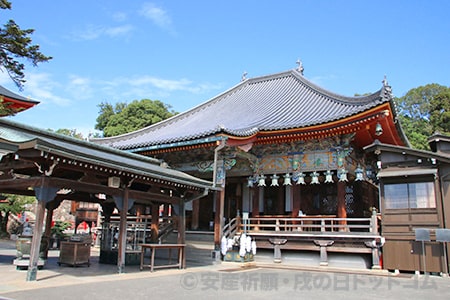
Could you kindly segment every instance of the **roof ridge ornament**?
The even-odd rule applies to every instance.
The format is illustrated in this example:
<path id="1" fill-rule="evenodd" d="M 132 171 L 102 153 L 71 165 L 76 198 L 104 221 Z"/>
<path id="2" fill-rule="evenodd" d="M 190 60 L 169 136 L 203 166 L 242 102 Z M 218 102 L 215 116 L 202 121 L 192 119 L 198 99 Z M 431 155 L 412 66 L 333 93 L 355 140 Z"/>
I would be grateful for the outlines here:
<path id="1" fill-rule="evenodd" d="M 392 89 L 387 80 L 387 76 L 385 75 L 384 74 L 384 79 L 382 80 L 383 88 L 390 97 L 392 97 Z"/>
<path id="2" fill-rule="evenodd" d="M 302 62 L 299 58 L 296 62 L 297 66 L 298 64 L 297 71 L 299 71 L 301 75 L 303 75 L 304 69 Z"/>
<path id="3" fill-rule="evenodd" d="M 385 87 L 388 86 L 389 86 L 389 84 L 387 80 L 387 76 L 385 75 L 384 74 L 384 78 L 382 82 L 384 87 L 385 85 Z"/>

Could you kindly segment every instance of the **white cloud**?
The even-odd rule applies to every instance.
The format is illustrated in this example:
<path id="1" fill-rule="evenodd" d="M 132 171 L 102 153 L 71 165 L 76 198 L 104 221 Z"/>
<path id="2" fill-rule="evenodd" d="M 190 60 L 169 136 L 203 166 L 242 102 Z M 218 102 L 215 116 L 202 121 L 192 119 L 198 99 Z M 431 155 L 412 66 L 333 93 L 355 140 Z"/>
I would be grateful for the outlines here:
<path id="1" fill-rule="evenodd" d="M 130 82 L 133 86 L 151 85 L 159 89 L 171 91 L 176 90 L 189 90 L 189 88 L 192 82 L 190 80 L 186 79 L 175 80 L 165 79 L 149 76 L 142 76 Z"/>
<path id="2" fill-rule="evenodd" d="M 72 38 L 76 40 L 94 40 L 102 37 L 103 36 L 116 37 L 121 36 L 125 36 L 133 30 L 133 26 L 126 24 L 125 25 L 108 27 L 91 25 L 86 26 L 83 30 L 79 30 L 72 33 Z"/>
<path id="3" fill-rule="evenodd" d="M 27 76 L 27 81 L 24 88 L 24 92 L 26 92 L 33 99 L 47 104 L 50 103 L 60 106 L 65 106 L 69 105 L 71 101 L 67 98 L 57 95 L 57 92 L 60 87 L 56 82 L 57 81 L 52 80 L 51 75 L 47 73 L 29 73 Z"/>
<path id="4" fill-rule="evenodd" d="M 123 22 L 121 21 L 126 21 L 128 18 L 127 14 L 123 12 L 116 12 L 112 14 L 112 18 L 116 21 Z"/>
<path id="5" fill-rule="evenodd" d="M 152 21 L 154 24 L 163 29 L 168 30 L 173 32 L 173 25 L 171 17 L 168 14 L 165 10 L 157 6 L 153 3 L 144 3 L 140 11 L 140 14 L 146 18 Z"/>
<path id="6" fill-rule="evenodd" d="M 68 95 L 71 95 L 72 100 L 73 99 L 88 99 L 93 96 L 92 80 L 86 77 L 84 77 L 76 75 L 70 75 L 68 84 L 66 86 L 66 90 Z"/>
<path id="7" fill-rule="evenodd" d="M 107 28 L 105 28 L 105 34 L 111 37 L 121 36 L 125 36 L 126 35 L 133 30 L 133 26 L 129 25 L 122 25 L 124 26 L 119 26 Z"/>
<path id="8" fill-rule="evenodd" d="M 51 105 L 59 107 L 68 107 L 74 105 L 82 105 L 79 100 L 88 101 L 94 103 L 105 101 L 129 101 L 146 98 L 153 99 L 169 99 L 180 93 L 185 95 L 190 94 L 199 95 L 222 89 L 222 85 L 207 83 L 196 83 L 188 78 L 174 79 L 168 79 L 147 75 L 140 75 L 128 77 L 117 77 L 110 80 L 97 80 L 86 76 L 75 74 L 66 75 L 68 77 L 60 76 L 57 81 L 52 75 L 46 73 L 28 73 L 27 80 L 23 92 L 18 92 L 14 89 L 10 89 L 19 94 L 41 102 L 40 107 Z M 8 81 L 7 75 L 0 73 L 0 83 L 6 87 L 11 86 L 13 84 L 6 85 L 2 83 Z"/>

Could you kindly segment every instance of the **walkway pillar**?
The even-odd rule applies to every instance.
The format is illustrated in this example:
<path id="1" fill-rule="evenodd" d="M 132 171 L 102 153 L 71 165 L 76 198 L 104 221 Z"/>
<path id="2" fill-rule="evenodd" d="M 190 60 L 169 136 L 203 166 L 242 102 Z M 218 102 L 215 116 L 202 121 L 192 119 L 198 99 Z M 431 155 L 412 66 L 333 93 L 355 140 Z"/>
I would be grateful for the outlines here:
<path id="1" fill-rule="evenodd" d="M 127 221 L 128 201 L 129 193 L 128 188 L 125 188 L 122 199 L 122 203 L 120 211 L 119 235 L 118 240 L 118 257 L 117 261 L 118 273 L 125 273 L 126 255 L 126 247 L 127 225 Z"/>
<path id="2" fill-rule="evenodd" d="M 46 259 L 48 258 L 48 251 L 51 246 L 50 244 L 51 232 L 52 223 L 54 208 L 52 204 L 47 210 L 47 212 L 45 220 L 45 227 L 42 240 L 41 239 L 42 246 L 41 246 L 43 254 L 43 258 Z"/>
<path id="3" fill-rule="evenodd" d="M 180 244 L 185 244 L 186 242 L 186 228 L 185 199 L 184 197 L 180 197 L 179 204 L 179 212 L 178 233 L 178 239 L 177 243 Z M 183 250 L 182 262 L 182 266 L 186 266 L 186 255 L 184 251 Z"/>
<path id="4" fill-rule="evenodd" d="M 45 201 L 38 201 L 36 208 L 36 215 L 35 224 L 33 232 L 33 236 L 31 246 L 30 255 L 30 259 L 26 281 L 35 281 L 37 278 L 37 273 L 39 257 L 41 242 L 41 238 L 43 231 L 43 227 L 45 211 Z"/>
<path id="5" fill-rule="evenodd" d="M 192 210 L 191 229 L 193 230 L 197 230 L 199 227 L 199 218 L 200 204 L 200 200 L 198 199 L 192 201 Z"/>
<path id="6" fill-rule="evenodd" d="M 154 242 L 158 242 L 159 230 L 159 204 L 155 203 L 152 203 L 151 208 L 151 217 L 152 215 L 151 222 L 151 241 Z"/>
<path id="7" fill-rule="evenodd" d="M 46 204 L 54 199 L 59 188 L 50 187 L 46 186 L 45 178 L 43 178 L 42 183 L 40 187 L 35 187 L 34 189 L 37 200 L 35 225 L 34 227 L 30 253 L 30 258 L 26 280 L 29 281 L 35 281 L 37 278 L 37 272 L 39 261 L 40 250 L 41 246 L 41 242 L 43 231 Z"/>

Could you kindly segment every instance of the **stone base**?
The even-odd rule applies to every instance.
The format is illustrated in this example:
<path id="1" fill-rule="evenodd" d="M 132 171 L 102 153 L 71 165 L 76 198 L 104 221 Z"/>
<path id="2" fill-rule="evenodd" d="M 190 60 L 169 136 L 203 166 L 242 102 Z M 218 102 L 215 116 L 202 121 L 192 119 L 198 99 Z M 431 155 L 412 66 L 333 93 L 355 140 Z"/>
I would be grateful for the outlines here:
<path id="1" fill-rule="evenodd" d="M 17 270 L 27 270 L 29 265 L 29 259 L 20 258 L 22 259 L 17 258 L 19 259 L 14 259 L 13 263 L 16 267 Z M 45 260 L 41 258 L 39 258 L 38 261 L 38 269 L 42 269 L 43 268 L 45 264 Z"/>
<path id="2" fill-rule="evenodd" d="M 253 253 L 251 253 L 247 252 L 244 257 L 240 256 L 239 251 L 233 250 L 231 250 L 227 252 L 223 259 L 225 260 L 223 261 L 238 262 L 249 262 L 254 260 L 254 256 Z"/>
<path id="3" fill-rule="evenodd" d="M 99 259 L 99 263 L 116 265 L 117 264 L 118 256 L 118 252 L 116 251 L 109 251 L 101 250 L 100 253 Z M 125 264 L 128 265 L 140 265 L 140 259 L 141 251 L 127 251 L 125 254 Z"/>

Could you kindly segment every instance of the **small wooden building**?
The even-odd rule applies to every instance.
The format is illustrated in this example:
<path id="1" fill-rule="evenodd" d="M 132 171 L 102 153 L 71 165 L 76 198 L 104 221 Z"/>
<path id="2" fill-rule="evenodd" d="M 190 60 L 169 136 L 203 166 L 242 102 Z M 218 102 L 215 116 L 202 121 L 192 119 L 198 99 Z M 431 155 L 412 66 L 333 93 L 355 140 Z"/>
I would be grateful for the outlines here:
<path id="1" fill-rule="evenodd" d="M 377 175 L 379 180 L 382 218 L 382 234 L 386 241 L 383 250 L 383 256 L 384 268 L 391 270 L 426 272 L 432 272 L 448 274 L 449 270 L 449 255 L 447 244 L 450 240 L 450 137 L 437 134 L 428 139 L 432 151 L 422 151 L 400 146 L 389 145 L 377 142 L 365 148 L 367 152 L 372 154 L 378 163 Z M 425 232 L 425 238 L 420 235 Z"/>

